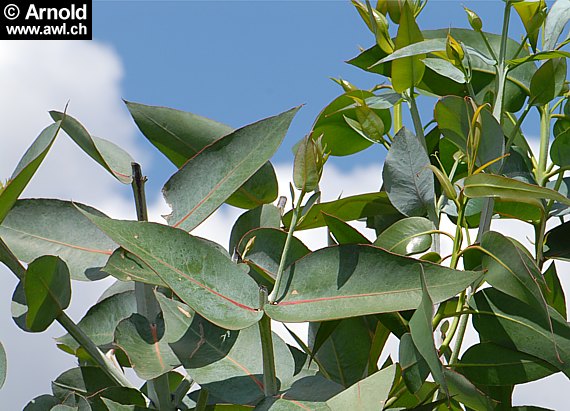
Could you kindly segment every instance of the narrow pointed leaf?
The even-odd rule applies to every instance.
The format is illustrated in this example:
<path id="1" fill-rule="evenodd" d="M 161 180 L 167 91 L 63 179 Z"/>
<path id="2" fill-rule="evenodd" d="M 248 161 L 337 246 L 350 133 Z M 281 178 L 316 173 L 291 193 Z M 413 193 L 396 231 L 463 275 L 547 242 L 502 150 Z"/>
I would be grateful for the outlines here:
<path id="1" fill-rule="evenodd" d="M 471 381 L 476 384 L 486 386 L 507 386 L 521 384 L 540 379 L 557 372 L 559 370 L 544 361 L 534 356 L 489 342 L 484 342 L 471 346 L 463 355 L 460 363 L 454 364 L 454 369 L 464 375 Z"/>
<path id="2" fill-rule="evenodd" d="M 419 391 L 423 385 L 430 372 L 429 367 L 415 346 L 410 333 L 406 333 L 400 338 L 399 353 L 399 361 L 402 368 L 402 375 L 407 388 L 410 392 L 415 393 Z"/>
<path id="3" fill-rule="evenodd" d="M 35 260 L 29 264 L 24 281 L 24 288 L 28 310 L 26 317 L 26 325 L 29 330 L 33 332 L 37 332 L 45 330 L 69 305 L 71 297 L 71 287 L 69 271 L 64 261 L 57 257 L 53 256 L 44 256 Z"/>
<path id="4" fill-rule="evenodd" d="M 134 290 L 116 294 L 99 302 L 90 308 L 78 324 L 79 328 L 99 347 L 110 347 L 113 341 L 116 327 L 123 320 L 129 317 L 136 312 L 136 302 Z M 56 340 L 59 346 L 66 351 L 70 351 L 75 352 L 80 346 L 68 333 Z"/>
<path id="5" fill-rule="evenodd" d="M 186 162 L 204 148 L 219 139 L 233 132 L 234 129 L 226 125 L 204 117 L 191 113 L 164 107 L 150 106 L 127 101 L 126 104 L 135 122 L 145 137 L 178 168 L 182 167 Z M 268 161 L 225 202 L 231 205 L 243 208 L 254 208 L 260 205 L 274 201 L 277 195 L 278 188 L 274 168 Z"/>
<path id="6" fill-rule="evenodd" d="M 570 260 L 570 245 L 568 241 L 570 234 L 570 222 L 566 222 L 548 231 L 545 236 L 545 257 L 564 260 Z"/>
<path id="7" fill-rule="evenodd" d="M 187 371 L 198 384 L 222 402 L 241 405 L 253 404 L 264 397 L 263 384 L 263 369 L 259 329 L 257 325 L 238 331 L 232 331 L 220 328 L 206 321 L 199 316 L 195 316 L 191 326 L 183 337 L 175 343 L 169 344 Z M 295 369 L 294 362 L 291 352 L 287 346 L 277 335 L 273 334 L 273 341 L 278 383 L 283 389 L 286 382 L 291 380 Z"/>
<path id="8" fill-rule="evenodd" d="M 427 219 L 422 217 L 410 217 L 398 221 L 386 229 L 379 235 L 374 243 L 377 246 L 397 254 L 406 255 L 415 254 L 427 251 L 431 246 L 432 240 L 430 231 L 435 229 L 433 223 Z"/>
<path id="9" fill-rule="evenodd" d="M 60 123 L 57 122 L 45 128 L 28 149 L 18 164 L 11 177 L 3 189 L 0 189 L 0 224 L 2 222 L 37 170 L 53 144 L 60 129 Z"/>
<path id="10" fill-rule="evenodd" d="M 262 312 L 257 309 L 259 302 L 258 287 L 242 268 L 233 262 L 214 246 L 181 230 L 154 223 L 112 220 L 90 214 L 86 214 L 97 226 L 125 249 L 143 260 L 182 300 L 199 313 L 218 325 L 231 329 L 240 329 L 255 323 L 261 318 Z"/>
<path id="11" fill-rule="evenodd" d="M 399 213 L 390 202 L 385 191 L 384 192 L 369 193 L 352 196 L 329 202 L 325 202 L 314 205 L 309 212 L 305 214 L 302 222 L 296 226 L 296 230 L 301 230 L 315 228 L 325 226 L 326 224 L 322 213 L 326 213 L 343 221 L 351 221 L 367 217 L 372 217 L 376 215 L 400 215 Z M 283 216 L 283 224 L 288 228 L 290 224 L 293 212 L 289 212 Z"/>
<path id="12" fill-rule="evenodd" d="M 298 108 L 294 108 L 277 116 L 266 119 L 242 128 L 207 146 L 193 157 L 176 173 L 169 180 L 165 185 L 163 191 L 166 201 L 172 208 L 172 212 L 167 218 L 170 225 L 190 231 L 200 224 L 261 167 L 275 152 L 283 139 Z"/>
<path id="13" fill-rule="evenodd" d="M 117 245 L 77 210 L 73 203 L 59 200 L 37 199 L 18 200 L 0 227 L 0 236 L 18 258 L 27 263 L 43 255 L 56 255 L 66 262 L 69 268 L 72 278 L 78 280 L 97 280 L 108 276 L 101 269 Z M 83 208 L 96 215 L 104 215 L 95 209 L 82 205 Z"/>
<path id="14" fill-rule="evenodd" d="M 481 173 L 468 176 L 464 181 L 464 194 L 469 198 L 488 197 L 501 198 L 510 200 L 525 201 L 525 199 L 549 199 L 557 201 L 570 206 L 570 199 L 555 191 L 550 189 L 526 183 L 513 179 L 501 176 Z"/>
<path id="15" fill-rule="evenodd" d="M 555 263 L 553 261 L 543 274 L 545 285 L 545 298 L 549 306 L 553 307 L 557 311 L 565 318 L 567 318 L 566 300 L 564 292 L 557 272 Z"/>
<path id="16" fill-rule="evenodd" d="M 394 140 L 386 158 L 383 173 L 383 180 L 387 194 L 392 204 L 403 214 L 409 216 L 421 216 L 434 210 L 434 198 L 435 198 L 433 173 L 427 167 L 430 162 L 424 146 L 415 135 L 404 127 L 394 136 Z"/>
<path id="17" fill-rule="evenodd" d="M 341 245 L 318 250 L 297 261 L 285 271 L 283 280 L 277 294 L 276 304 L 265 306 L 265 311 L 275 320 L 287 322 L 320 321 L 370 314 L 416 309 L 421 302 L 422 290 L 419 274 L 418 263 L 424 267 L 428 289 L 435 303 L 441 302 L 454 296 L 480 277 L 480 272 L 452 270 L 435 264 L 393 254 L 382 249 L 368 245 Z"/>
<path id="18" fill-rule="evenodd" d="M 332 234 L 336 240 L 338 244 L 370 244 L 370 241 L 362 234 L 356 229 L 345 222 L 331 215 L 327 214 L 323 212 L 323 217 L 327 226 Z"/>
<path id="19" fill-rule="evenodd" d="M 68 114 L 56 111 L 50 111 L 50 114 L 54 121 L 61 121 L 61 127 L 69 136 L 82 150 L 114 176 L 120 182 L 126 184 L 130 184 L 132 180 L 132 162 L 134 161 L 130 155 L 120 147 L 109 141 L 91 135 L 80 122 Z"/>
<path id="20" fill-rule="evenodd" d="M 425 53 L 413 56 L 400 58 L 392 62 L 392 83 L 395 91 L 400 93 L 419 84 L 424 74 L 425 66 L 421 60 L 425 57 Z M 396 50 L 400 49 L 411 44 L 420 42 L 424 39 L 415 20 L 414 15 L 409 4 L 405 2 L 402 8 L 402 13 L 397 35 L 395 41 L 395 46 Z"/>
<path id="21" fill-rule="evenodd" d="M 326 402 L 332 411 L 342 411 L 350 409 L 357 409 L 360 411 L 375 411 L 383 408 L 391 389 L 396 373 L 396 365 L 391 366 L 379 371 L 355 384 Z"/>
<path id="22" fill-rule="evenodd" d="M 566 51 L 557 50 L 555 51 L 543 51 L 535 53 L 529 56 L 524 57 L 507 61 L 507 64 L 514 67 L 527 62 L 532 61 L 538 61 L 554 59 L 559 58 L 566 58 L 570 57 L 570 53 Z"/>
<path id="23" fill-rule="evenodd" d="M 463 404 L 470 410 L 477 411 L 486 411 L 494 409 L 496 403 L 493 401 L 464 376 L 452 370 L 446 369 L 444 367 L 444 373 L 449 389 L 450 394 L 454 399 Z"/>
<path id="24" fill-rule="evenodd" d="M 451 63 L 449 61 L 439 58 L 425 58 L 420 60 L 429 68 L 440 75 L 448 78 L 457 83 L 463 84 L 466 83 L 465 74 Z"/>

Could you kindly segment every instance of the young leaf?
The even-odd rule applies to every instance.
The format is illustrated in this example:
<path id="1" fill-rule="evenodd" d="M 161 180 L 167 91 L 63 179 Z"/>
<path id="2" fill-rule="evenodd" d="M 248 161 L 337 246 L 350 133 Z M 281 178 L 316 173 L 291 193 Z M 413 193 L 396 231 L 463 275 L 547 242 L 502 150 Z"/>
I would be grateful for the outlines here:
<path id="1" fill-rule="evenodd" d="M 240 129 L 218 140 L 205 148 L 193 157 L 176 173 L 169 180 L 165 185 L 163 191 L 165 199 L 172 206 L 172 212 L 167 218 L 170 225 L 189 231 L 197 226 L 213 212 L 263 165 L 275 152 L 283 139 L 292 120 L 299 108 L 295 108 L 279 115 L 263 120 Z"/>
<path id="2" fill-rule="evenodd" d="M 424 267 L 427 284 L 430 294 L 436 303 L 443 301 L 454 296 L 480 277 L 480 272 L 454 270 L 434 264 L 390 253 L 380 248 L 368 245 L 341 245 L 318 250 L 297 261 L 285 271 L 282 284 L 277 294 L 276 304 L 266 305 L 265 310 L 272 319 L 285 322 L 320 321 L 377 313 L 381 313 L 415 309 L 421 301 L 422 289 L 419 276 L 418 263 Z"/>
<path id="3" fill-rule="evenodd" d="M 33 332 L 37 332 L 44 331 L 69 305 L 71 297 L 71 287 L 69 271 L 64 261 L 57 257 L 53 256 L 43 256 L 31 262 L 28 267 L 24 281 L 24 288 L 28 310 L 26 316 L 26 325 L 29 330 Z"/>
<path id="4" fill-rule="evenodd" d="M 37 170 L 53 144 L 60 129 L 60 122 L 57 122 L 44 129 L 28 149 L 18 164 L 11 177 L 3 188 L 0 182 L 0 223 L 2 223 L 6 216 Z"/>
<path id="5" fill-rule="evenodd" d="M 427 219 L 422 217 L 410 217 L 398 221 L 389 227 L 380 234 L 374 243 L 377 246 L 397 254 L 404 255 L 408 255 L 415 254 L 427 251 L 431 246 L 432 240 L 430 231 L 435 229 L 433 223 Z"/>
<path id="6" fill-rule="evenodd" d="M 101 270 L 117 245 L 84 216 L 71 202 L 47 199 L 27 199 L 18 201 L 0 227 L 0 237 L 20 260 L 28 263 L 41 256 L 49 254 L 58 256 L 66 262 L 73 280 L 92 281 L 102 279 L 108 275 Z M 104 216 L 102 213 L 88 206 L 79 205 L 84 209 L 95 215 Z"/>
<path id="7" fill-rule="evenodd" d="M 110 141 L 93 136 L 87 131 L 81 123 L 68 114 L 56 111 L 50 111 L 50 115 L 54 121 L 61 121 L 61 127 L 69 136 L 82 150 L 114 176 L 120 183 L 129 184 L 132 182 L 132 169 L 131 165 L 134 160 L 128 153 Z"/>
<path id="8" fill-rule="evenodd" d="M 425 57 L 424 53 L 419 55 L 397 59 L 392 62 L 392 83 L 395 91 L 401 93 L 417 85 L 421 82 L 425 69 L 425 65 L 421 60 Z M 396 50 L 424 40 L 421 32 L 417 24 L 413 13 L 408 2 L 404 2 L 403 6 L 397 35 L 395 41 L 395 46 Z"/>
<path id="9" fill-rule="evenodd" d="M 355 384 L 326 402 L 331 411 L 342 411 L 350 409 L 357 409 L 360 411 L 375 411 L 382 408 L 387 400 L 396 374 L 396 364 L 379 371 Z"/>
<path id="10" fill-rule="evenodd" d="M 404 126 L 394 137 L 394 141 L 387 155 L 383 171 L 383 180 L 386 191 L 391 202 L 402 214 L 409 216 L 421 216 L 433 213 L 435 205 L 434 179 L 433 174 L 427 167 L 430 163 L 428 156 L 424 147 L 417 137 Z"/>
<path id="11" fill-rule="evenodd" d="M 322 138 L 314 139 L 310 136 L 305 136 L 296 146 L 296 150 L 293 171 L 293 178 L 295 186 L 298 190 L 309 193 L 317 189 L 321 178 L 326 157 L 322 144 Z"/>
<path id="12" fill-rule="evenodd" d="M 178 168 L 182 167 L 186 162 L 204 148 L 219 139 L 233 132 L 234 129 L 226 125 L 204 117 L 191 113 L 164 107 L 150 106 L 132 102 L 125 102 L 135 122 L 145 137 Z M 275 200 L 278 191 L 276 175 L 272 164 L 267 162 L 233 194 L 227 199 L 227 203 L 237 207 L 250 209 Z"/>

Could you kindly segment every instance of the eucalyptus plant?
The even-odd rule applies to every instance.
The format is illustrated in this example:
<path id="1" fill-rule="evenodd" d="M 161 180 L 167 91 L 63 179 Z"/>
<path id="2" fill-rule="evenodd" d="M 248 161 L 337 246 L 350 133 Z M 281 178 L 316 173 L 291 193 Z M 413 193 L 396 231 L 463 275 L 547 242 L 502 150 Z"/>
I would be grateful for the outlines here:
<path id="1" fill-rule="evenodd" d="M 471 29 L 421 30 L 415 19 L 426 5 L 426 0 L 362 2 L 352 1 L 370 32 L 373 45 L 348 62 L 354 66 L 379 75 L 377 87 L 364 91 L 345 80 L 336 80 L 344 92 L 321 111 L 307 135 L 296 144 L 289 211 L 283 198 L 277 201 L 277 180 L 270 160 L 281 143 L 298 107 L 236 130 L 192 113 L 131 102 L 125 103 L 142 134 L 178 168 L 162 188 L 172 211 L 164 224 L 148 222 L 143 172 L 129 154 L 109 141 L 92 136 L 78 121 L 64 112 L 51 111 L 53 123 L 40 133 L 0 192 L 0 259 L 20 280 L 12 301 L 12 318 L 24 331 L 41 332 L 57 321 L 67 332 L 57 339 L 58 347 L 77 358 L 77 365 L 52 382 L 52 393 L 33 399 L 25 410 L 425 410 L 473 410 L 540 409 L 512 406 L 513 387 L 560 372 L 570 375 L 570 335 L 565 298 L 554 259 L 570 260 L 569 179 L 565 175 L 570 168 L 570 106 L 568 102 L 566 41 L 560 37 L 570 16 L 570 1 L 557 0 L 548 11 L 544 1 L 505 1 L 502 34 L 487 33 L 476 11 L 465 9 Z M 118 221 L 87 205 L 52 199 L 17 199 L 62 131 L 121 183 L 132 187 L 138 221 Z M 381 145 L 387 151 L 379 190 L 322 203 L 319 184 L 328 156 L 348 156 L 373 145 Z M 66 314 L 72 292 L 72 281 L 96 281 L 110 275 L 117 280 L 76 325 Z M 228 248 L 190 233 L 225 202 L 245 210 L 232 227 Z M 490 230 L 492 219 L 516 219 L 532 225 L 536 236 L 532 253 L 508 234 Z M 308 342 L 290 331 L 298 346 L 291 346 L 272 330 L 272 322 L 309 323 Z M 311 251 L 294 233 L 326 226 L 330 246 Z M 540 119 L 540 146 L 535 154 L 521 129 L 529 112 L 536 109 Z M 521 43 L 508 37 L 514 10 L 526 31 Z M 399 341 L 399 356 L 379 362 L 390 335 Z M 433 118 L 421 119 L 416 100 L 434 101 Z M 474 346 L 462 346 L 469 321 L 480 338 Z M 376 232 L 374 242 L 349 223 L 360 220 Z M 0 345 L 0 387 L 6 375 L 6 355 Z M 129 367 L 146 383 L 141 387 L 123 373 Z M 442 255 L 441 241 L 453 242 L 451 255 Z M 412 125 L 403 126 L 403 110 L 410 110 Z M 453 221 L 453 233 L 441 229 L 444 219 Z"/>

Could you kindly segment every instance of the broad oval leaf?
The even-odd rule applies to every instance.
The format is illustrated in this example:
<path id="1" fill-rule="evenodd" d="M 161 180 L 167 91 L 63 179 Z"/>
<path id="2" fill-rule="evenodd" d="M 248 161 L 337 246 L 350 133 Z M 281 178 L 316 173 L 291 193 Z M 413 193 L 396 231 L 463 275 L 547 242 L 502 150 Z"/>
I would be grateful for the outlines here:
<path id="1" fill-rule="evenodd" d="M 262 227 L 279 228 L 280 224 L 281 216 L 279 209 L 271 204 L 267 205 L 263 205 L 254 209 L 247 211 L 238 217 L 232 228 L 230 236 L 229 247 L 230 253 L 233 253 L 243 236 L 250 230 Z"/>
<path id="2" fill-rule="evenodd" d="M 543 50 L 551 50 L 555 49 L 556 43 L 568 21 L 570 18 L 570 2 L 567 0 L 557 0 L 549 11 L 544 24 L 544 37 Z"/>
<path id="3" fill-rule="evenodd" d="M 534 356 L 489 342 L 484 342 L 469 347 L 462 357 L 459 363 L 454 364 L 454 369 L 460 372 L 475 384 L 487 386 L 508 386 L 520 384 L 540 379 L 557 372 L 559 370 L 544 361 Z"/>
<path id="4" fill-rule="evenodd" d="M 263 314 L 258 308 L 259 302 L 258 287 L 239 265 L 233 262 L 216 247 L 205 241 L 192 236 L 184 231 L 155 223 L 113 220 L 86 213 L 85 215 L 103 231 L 124 248 L 144 261 L 182 300 L 199 313 L 214 323 L 229 329 L 240 329 L 256 323 Z"/>
<path id="5" fill-rule="evenodd" d="M 481 173 L 468 176 L 464 181 L 464 193 L 468 198 L 489 197 L 508 199 L 525 202 L 529 199 L 548 199 L 557 201 L 570 206 L 570 199 L 553 190 L 535 185 L 522 182 L 514 179 L 501 176 Z"/>
<path id="6" fill-rule="evenodd" d="M 219 139 L 233 132 L 233 128 L 213 120 L 192 113 L 164 107 L 152 106 L 127 101 L 126 104 L 135 122 L 145 137 L 178 168 L 182 167 L 186 162 L 204 148 Z M 268 162 L 233 194 L 225 201 L 231 205 L 242 208 L 253 208 L 265 203 L 269 203 L 275 200 L 278 191 L 276 175 L 273 166 Z"/>
<path id="7" fill-rule="evenodd" d="M 33 332 L 37 332 L 44 331 L 69 305 L 71 298 L 71 287 L 69 271 L 64 261 L 57 257 L 53 256 L 43 256 L 31 262 L 28 266 L 24 280 L 24 289 L 28 310 L 26 316 L 26 325 L 29 330 Z"/>
<path id="8" fill-rule="evenodd" d="M 386 229 L 379 235 L 374 243 L 377 246 L 397 254 L 404 255 L 408 255 L 415 254 L 427 251 L 431 246 L 432 242 L 431 233 L 435 228 L 432 222 L 425 218 L 421 217 L 410 217 L 398 221 Z"/>
<path id="9" fill-rule="evenodd" d="M 547 104 L 559 95 L 565 83 L 567 69 L 566 58 L 549 59 L 538 69 L 531 79 L 530 90 L 530 101 L 533 105 L 540 106 Z"/>
<path id="10" fill-rule="evenodd" d="M 40 411 L 51 410 L 51 408 L 61 403 L 55 396 L 45 394 L 34 398 L 24 407 L 24 411 Z"/>
<path id="11" fill-rule="evenodd" d="M 409 216 L 422 216 L 427 213 L 433 215 L 435 204 L 434 180 L 433 173 L 426 167 L 431 164 L 424 145 L 411 131 L 403 127 L 395 136 L 385 161 L 382 175 L 385 188 L 391 203 L 403 214 Z"/>
<path id="12" fill-rule="evenodd" d="M 303 220 L 296 226 L 295 230 L 301 230 L 321 227 L 327 225 L 322 214 L 325 213 L 344 221 L 351 221 L 366 217 L 372 217 L 378 215 L 388 216 L 390 215 L 399 216 L 400 214 L 391 203 L 386 192 L 378 192 L 376 193 L 369 193 L 346 197 L 335 201 L 319 203 L 312 206 L 309 212 L 303 215 Z M 283 224 L 288 228 L 291 222 L 292 216 L 292 210 L 283 216 Z"/>
<path id="13" fill-rule="evenodd" d="M 548 231 L 545 235 L 545 257 L 564 260 L 570 260 L 570 245 L 568 241 L 570 234 L 570 223 L 568 221 Z"/>
<path id="14" fill-rule="evenodd" d="M 28 149 L 18 164 L 12 175 L 4 187 L 0 183 L 0 224 L 2 222 L 35 173 L 51 147 L 60 129 L 60 122 L 57 122 L 45 128 Z"/>
<path id="15" fill-rule="evenodd" d="M 113 295 L 103 300 L 92 306 L 78 324 L 78 326 L 97 346 L 106 348 L 110 347 L 113 342 L 115 330 L 118 324 L 123 320 L 129 317 L 137 311 L 136 303 L 135 292 L 133 290 Z M 75 353 L 80 346 L 68 333 L 56 339 L 59 347 L 67 352 Z"/>
<path id="16" fill-rule="evenodd" d="M 561 167 L 566 167 L 570 166 L 570 131 L 566 131 L 556 136 L 556 137 L 553 141 L 550 150 L 550 157 L 553 163 Z"/>
<path id="17" fill-rule="evenodd" d="M 481 276 L 481 272 L 454 270 L 434 264 L 390 253 L 380 248 L 368 245 L 339 245 L 318 250 L 299 260 L 286 270 L 277 295 L 276 304 L 266 305 L 265 310 L 272 319 L 285 322 L 320 321 L 377 313 L 416 309 L 420 303 L 422 294 L 418 264 L 423 266 L 429 291 L 435 303 L 441 302 L 456 295 Z"/>
<path id="18" fill-rule="evenodd" d="M 275 152 L 283 139 L 298 108 L 294 108 L 277 116 L 271 117 L 240 129 L 216 141 L 202 150 L 193 157 L 177 172 L 173 175 L 165 185 L 163 189 L 164 196 L 167 202 L 172 208 L 172 212 L 167 218 L 170 225 L 190 231 L 200 224 L 261 167 Z"/>
<path id="19" fill-rule="evenodd" d="M 110 141 L 100 138 L 91 135 L 80 122 L 68 114 L 56 111 L 50 111 L 50 115 L 54 121 L 61 121 L 61 127 L 69 136 L 82 150 L 114 176 L 120 183 L 129 184 L 132 182 L 132 157 L 124 150 Z"/>
<path id="20" fill-rule="evenodd" d="M 97 280 L 108 276 L 101 269 L 117 245 L 77 210 L 73 203 L 59 200 L 43 199 L 27 199 L 18 201 L 0 227 L 0 236 L 18 258 L 23 261 L 28 263 L 40 256 L 48 254 L 58 256 L 66 262 L 69 268 L 72 278 L 76 280 Z M 100 212 L 88 206 L 79 205 L 93 214 L 103 216 Z"/>

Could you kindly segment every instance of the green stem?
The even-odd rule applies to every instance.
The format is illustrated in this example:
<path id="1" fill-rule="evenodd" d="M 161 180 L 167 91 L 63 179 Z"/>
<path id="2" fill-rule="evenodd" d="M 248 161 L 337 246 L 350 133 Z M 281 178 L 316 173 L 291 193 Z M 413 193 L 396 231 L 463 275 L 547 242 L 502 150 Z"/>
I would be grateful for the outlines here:
<path id="1" fill-rule="evenodd" d="M 498 59 L 486 36 L 482 31 L 478 31 L 478 32 L 482 38 L 484 43 L 492 58 L 496 61 L 498 61 Z"/>
<path id="2" fill-rule="evenodd" d="M 465 334 L 468 322 L 469 316 L 468 314 L 464 314 L 460 317 L 457 337 L 455 343 L 449 363 L 450 365 L 456 363 L 458 359 L 461 347 Z"/>
<path id="3" fill-rule="evenodd" d="M 279 266 L 276 274 L 276 278 L 275 283 L 273 289 L 268 298 L 269 303 L 273 304 L 276 300 L 278 291 L 282 281 L 283 272 L 285 268 L 286 261 L 294 231 L 298 220 L 302 201 L 306 192 L 302 191 L 299 198 L 296 206 L 294 209 L 289 229 L 284 246 L 281 256 Z"/>
<path id="4" fill-rule="evenodd" d="M 439 349 L 439 355 L 443 355 L 448 348 L 451 343 L 456 332 L 460 321 L 461 316 L 455 316 L 444 340 L 441 345 Z M 456 308 L 456 313 L 462 312 L 465 300 L 465 290 L 460 294 Z"/>
<path id="5" fill-rule="evenodd" d="M 92 358 L 101 368 L 106 374 L 121 386 L 131 388 L 135 388 L 121 371 L 113 363 L 109 358 L 105 356 L 87 335 L 63 312 L 61 312 L 56 319 L 62 326 L 89 354 Z"/>
<path id="6" fill-rule="evenodd" d="M 509 152 L 512 145 L 516 136 L 520 129 L 524 120 L 530 111 L 531 107 L 532 109 L 532 104 L 527 104 L 523 112 L 522 112 L 515 125 L 508 137 L 505 146 L 505 152 Z"/>
<path id="7" fill-rule="evenodd" d="M 403 125 L 402 114 L 402 104 L 401 102 L 393 106 L 393 134 L 395 135 L 401 129 Z"/>
<path id="8" fill-rule="evenodd" d="M 156 325 L 157 316 L 160 314 L 161 310 L 154 294 L 154 286 L 138 282 L 135 282 L 135 294 L 137 309 L 137 313 L 145 317 L 151 325 Z M 160 410 L 174 410 L 167 373 L 148 381 L 148 393 L 151 400 Z M 144 185 L 147 179 L 143 176 L 140 164 L 132 162 L 132 188 L 134 196 L 137 218 L 138 221 L 148 221 L 148 216 L 145 191 Z"/>
<path id="9" fill-rule="evenodd" d="M 546 182 L 547 167 L 550 133 L 550 112 L 548 104 L 539 108 L 540 116 L 540 143 L 539 156 L 536 173 L 536 178 L 539 185 L 543 187 Z"/>
<path id="10" fill-rule="evenodd" d="M 274 352 L 271 325 L 271 320 L 265 313 L 259 323 L 259 327 L 262 347 L 263 367 L 263 375 L 264 393 L 266 397 L 271 397 L 278 393 L 276 374 Z"/>

